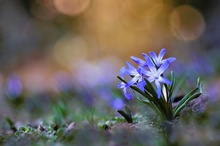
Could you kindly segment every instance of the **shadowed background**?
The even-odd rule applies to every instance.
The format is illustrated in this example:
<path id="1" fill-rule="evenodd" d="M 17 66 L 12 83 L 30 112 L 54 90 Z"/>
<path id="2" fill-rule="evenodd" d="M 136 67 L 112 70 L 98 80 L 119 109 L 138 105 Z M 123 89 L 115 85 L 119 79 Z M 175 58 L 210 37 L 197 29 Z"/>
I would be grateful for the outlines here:
<path id="1" fill-rule="evenodd" d="M 181 74 L 188 74 L 195 73 L 196 78 L 202 74 L 209 75 L 215 75 L 218 70 L 219 66 L 217 62 L 220 44 L 218 40 L 219 36 L 219 2 L 216 0 L 211 1 L 205 0 L 181 0 L 179 1 L 169 0 L 84 0 L 0 0 L 0 85 L 2 88 L 0 93 L 4 95 L 5 88 L 14 94 L 22 92 L 28 95 L 37 94 L 47 92 L 57 93 L 73 86 L 77 90 L 91 89 L 102 86 L 107 86 L 105 90 L 101 90 L 99 94 L 106 98 L 104 94 L 106 89 L 111 86 L 116 87 L 118 82 L 116 77 L 119 73 L 119 69 L 125 64 L 125 61 L 131 61 L 130 56 L 134 56 L 141 57 L 141 53 L 152 51 L 158 52 L 165 47 L 169 56 L 175 56 L 178 60 L 173 68 Z"/>

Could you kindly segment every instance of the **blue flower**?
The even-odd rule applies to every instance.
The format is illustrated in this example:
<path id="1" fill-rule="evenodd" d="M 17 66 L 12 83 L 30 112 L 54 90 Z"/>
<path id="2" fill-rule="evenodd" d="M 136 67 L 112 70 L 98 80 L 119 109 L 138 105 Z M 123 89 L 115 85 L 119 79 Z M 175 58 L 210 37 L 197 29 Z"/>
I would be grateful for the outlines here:
<path id="1" fill-rule="evenodd" d="M 131 98 L 132 100 L 132 95 L 130 90 L 130 86 L 135 85 L 142 91 L 144 92 L 144 87 L 146 84 L 146 82 L 142 79 L 146 77 L 149 82 L 155 82 L 157 89 L 158 98 L 160 98 L 161 94 L 161 87 L 160 83 L 169 84 L 171 84 L 171 82 L 167 79 L 163 77 L 163 72 L 168 68 L 169 64 L 175 60 L 177 59 L 173 57 L 168 58 L 163 60 L 163 58 L 166 52 L 166 50 L 164 47 L 160 52 L 158 56 L 157 56 L 155 52 L 149 52 L 150 56 L 150 58 L 147 54 L 143 53 L 142 54 L 145 59 L 145 60 L 132 56 L 131 57 L 132 60 L 140 66 L 137 69 L 132 66 L 129 62 L 126 62 L 128 69 L 126 69 L 125 65 L 120 71 L 120 77 L 122 78 L 125 76 L 123 75 L 128 75 L 132 77 L 132 79 L 125 84 L 126 83 L 120 83 L 118 86 L 118 88 L 123 88 L 123 91 L 126 98 L 130 100 Z"/>
<path id="2" fill-rule="evenodd" d="M 132 79 L 126 83 L 126 84 L 122 82 L 120 84 L 119 82 L 118 88 L 123 88 L 123 91 L 126 98 L 130 100 L 132 99 L 132 94 L 128 92 L 130 92 L 130 88 L 129 87 L 135 84 L 140 88 L 140 90 L 144 91 L 144 87 L 146 83 L 145 82 L 143 79 L 143 77 L 141 73 L 141 67 L 138 67 L 137 69 L 134 67 L 128 62 L 126 62 L 126 63 L 128 67 L 128 68 L 127 70 L 125 66 L 121 68 L 120 73 L 120 77 L 124 78 L 124 75 L 128 75 L 132 77 Z"/>
<path id="3" fill-rule="evenodd" d="M 171 82 L 172 81 L 170 81 L 162 76 L 162 75 L 164 72 L 168 67 L 170 62 L 167 59 L 157 70 L 157 68 L 154 64 L 150 58 L 148 58 L 147 61 L 147 63 L 149 70 L 145 70 L 144 68 L 141 68 L 141 72 L 145 75 L 147 76 L 147 80 L 150 82 L 153 82 L 154 81 L 156 85 L 157 89 L 158 98 L 162 97 L 161 96 L 161 87 L 160 83 L 169 84 L 170 86 Z"/>
<path id="4" fill-rule="evenodd" d="M 166 53 L 166 49 L 164 47 L 160 52 L 158 56 L 157 56 L 155 52 L 149 52 L 151 58 L 156 65 L 158 67 L 159 67 L 167 61 L 170 63 L 176 60 L 176 58 L 172 57 L 162 60 L 165 53 Z"/>

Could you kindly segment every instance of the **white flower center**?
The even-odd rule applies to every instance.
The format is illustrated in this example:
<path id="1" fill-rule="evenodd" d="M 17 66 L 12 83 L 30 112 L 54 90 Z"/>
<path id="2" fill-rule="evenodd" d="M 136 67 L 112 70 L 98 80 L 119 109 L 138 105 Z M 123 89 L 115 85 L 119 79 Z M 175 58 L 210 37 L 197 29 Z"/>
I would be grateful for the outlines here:
<path id="1" fill-rule="evenodd" d="M 159 75 L 158 74 L 154 74 L 153 77 L 156 81 L 159 77 Z"/>

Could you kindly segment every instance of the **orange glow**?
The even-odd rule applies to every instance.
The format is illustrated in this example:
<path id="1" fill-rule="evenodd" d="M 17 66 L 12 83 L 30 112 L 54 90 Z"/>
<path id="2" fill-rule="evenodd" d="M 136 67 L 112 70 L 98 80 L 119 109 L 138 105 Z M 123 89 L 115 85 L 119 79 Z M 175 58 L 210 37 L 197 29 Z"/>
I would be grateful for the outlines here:
<path id="1" fill-rule="evenodd" d="M 87 53 L 87 49 L 88 49 L 86 41 L 81 37 L 79 36 L 66 36 L 68 37 L 61 38 L 55 45 L 53 52 L 54 57 L 57 62 L 65 67 L 70 67 L 75 63 L 82 60 L 86 57 Z"/>
<path id="2" fill-rule="evenodd" d="M 85 14 L 91 16 L 91 13 L 98 21 L 105 22 L 112 22 L 114 21 L 122 15 L 122 10 L 123 2 L 120 0 L 106 0 L 102 1 L 98 0 L 94 0 L 90 7 L 90 8 L 87 14 Z"/>
<path id="3" fill-rule="evenodd" d="M 77 15 L 81 13 L 86 10 L 86 9 L 89 5 L 90 4 L 90 0 L 54 0 L 54 5 L 58 11 L 64 14 L 69 15 Z"/>
<path id="4" fill-rule="evenodd" d="M 134 1 L 130 0 L 126 1 L 120 0 L 94 0 L 89 7 L 82 16 L 83 19 L 80 19 L 80 23 L 81 31 L 86 38 L 94 41 L 93 45 L 96 46 L 90 46 L 91 49 L 97 48 L 103 52 L 107 53 L 111 53 L 115 52 L 115 54 L 125 54 L 125 52 L 136 51 L 134 50 L 141 52 L 140 48 L 144 50 L 153 43 L 149 29 L 157 31 L 158 29 L 153 26 L 160 15 L 166 17 L 167 13 L 161 14 L 163 11 L 165 6 L 162 0 L 154 0 L 146 1 L 142 0 Z M 161 27 L 162 23 L 159 27 Z"/>
<path id="5" fill-rule="evenodd" d="M 150 28 L 157 16 L 161 11 L 162 10 L 164 5 L 161 0 L 151 1 L 146 2 L 142 1 L 131 1 L 131 0 L 124 4 L 123 10 L 124 8 L 124 12 L 123 23 L 124 23 L 129 27 L 132 29 L 137 30 L 146 30 Z"/>
<path id="6" fill-rule="evenodd" d="M 127 3 L 127 7 L 126 7 L 127 9 L 130 13 L 131 14 L 137 17 L 139 17 L 143 19 L 145 19 L 150 17 L 154 17 L 157 12 L 158 11 L 162 10 L 158 7 L 160 9 L 157 9 L 153 8 L 159 4 L 163 4 L 163 1 L 161 0 L 149 0 L 145 1 L 141 0 L 128 0 Z M 152 12 L 153 9 L 154 13 L 155 14 L 151 13 L 150 14 L 154 14 L 149 16 L 149 12 Z"/>
<path id="7" fill-rule="evenodd" d="M 52 19 L 57 16 L 58 13 L 53 4 L 52 0 L 40 0 L 35 2 L 34 2 L 31 7 L 31 13 L 36 17 L 42 19 L 50 19 L 48 20 Z"/>
<path id="8" fill-rule="evenodd" d="M 178 39 L 180 40 L 187 41 L 195 40 L 196 39 L 202 35 L 205 29 L 205 22 L 203 17 L 197 10 L 192 7 L 185 5 L 184 6 L 180 6 L 175 9 L 174 10 L 171 14 L 170 17 L 170 29 L 173 35 L 174 36 Z"/>
<path id="9" fill-rule="evenodd" d="M 24 65 L 18 69 L 17 73 L 21 78 L 24 88 L 24 89 L 27 94 L 36 93 L 43 93 L 48 91 L 52 91 L 54 90 L 52 86 L 53 82 L 52 83 L 51 75 L 54 71 L 55 69 L 51 62 L 47 59 L 42 58 L 42 59 L 38 61 L 34 61 Z"/>

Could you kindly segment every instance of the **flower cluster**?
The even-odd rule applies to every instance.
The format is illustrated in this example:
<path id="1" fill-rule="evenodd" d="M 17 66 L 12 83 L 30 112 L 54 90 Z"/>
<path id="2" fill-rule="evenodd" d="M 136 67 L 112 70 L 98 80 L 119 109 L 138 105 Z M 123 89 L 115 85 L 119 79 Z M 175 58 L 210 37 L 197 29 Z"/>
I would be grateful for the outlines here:
<path id="1" fill-rule="evenodd" d="M 173 110 L 172 102 L 174 99 L 173 94 L 175 83 L 175 78 L 173 72 L 171 72 L 171 80 L 167 79 L 164 75 L 164 73 L 169 66 L 171 62 L 176 61 L 176 58 L 172 57 L 166 59 L 162 59 L 167 51 L 164 47 L 160 52 L 158 57 L 155 52 L 149 52 L 149 56 L 144 53 L 142 54 L 145 60 L 132 56 L 131 55 L 131 59 L 139 66 L 136 68 L 130 63 L 126 61 L 127 69 L 125 65 L 120 71 L 120 76 L 117 78 L 123 82 L 118 83 L 118 88 L 122 89 L 125 96 L 128 100 L 132 100 L 133 96 L 139 101 L 151 107 L 155 112 L 159 114 L 162 119 L 171 121 L 178 116 L 180 112 L 186 105 L 188 103 L 193 99 L 199 97 L 202 93 L 202 86 L 199 79 L 198 80 L 197 87 L 184 96 L 176 107 Z M 125 80 L 125 75 L 129 76 L 131 79 L 128 81 Z M 123 116 L 128 117 L 124 112 Z"/>
<path id="2" fill-rule="evenodd" d="M 161 87 L 160 83 L 171 85 L 171 81 L 170 81 L 164 77 L 163 78 L 163 74 L 168 67 L 171 62 L 172 62 L 177 58 L 171 57 L 163 60 L 163 57 L 166 52 L 166 50 L 164 47 L 160 52 L 158 56 L 157 56 L 155 52 L 149 52 L 150 56 L 144 53 L 142 54 L 144 57 L 146 61 L 143 60 L 139 58 L 132 56 L 131 57 L 132 60 L 139 65 L 137 69 L 134 67 L 128 62 L 126 62 L 128 69 L 126 69 L 125 65 L 120 71 L 120 76 L 123 80 L 124 76 L 124 75 L 128 75 L 132 77 L 132 79 L 128 82 L 126 84 L 123 82 L 119 83 L 118 88 L 123 88 L 123 91 L 126 98 L 130 100 L 132 99 L 132 95 L 131 92 L 129 93 L 130 86 L 132 85 L 136 85 L 143 91 L 144 91 L 144 87 L 146 84 L 146 82 L 144 80 L 145 77 L 149 82 L 155 82 L 157 89 L 157 94 L 159 99 L 161 96 Z"/>

